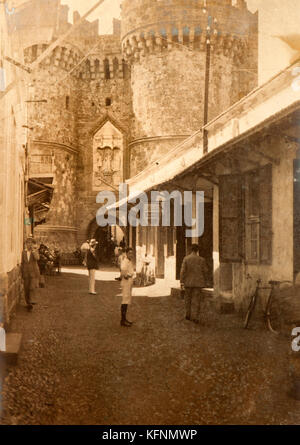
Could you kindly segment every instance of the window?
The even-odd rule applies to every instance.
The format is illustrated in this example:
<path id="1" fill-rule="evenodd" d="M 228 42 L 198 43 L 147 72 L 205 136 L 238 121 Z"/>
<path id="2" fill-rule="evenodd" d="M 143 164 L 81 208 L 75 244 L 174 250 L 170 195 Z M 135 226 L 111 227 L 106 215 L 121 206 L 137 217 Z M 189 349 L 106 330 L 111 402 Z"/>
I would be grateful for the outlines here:
<path id="1" fill-rule="evenodd" d="M 271 261 L 272 251 L 272 190 L 271 166 L 268 165 L 263 168 L 250 173 L 245 177 L 245 258 L 248 263 L 268 263 Z"/>
<path id="2" fill-rule="evenodd" d="M 105 102 L 106 106 L 111 106 L 112 100 L 111 102 L 111 98 L 106 98 Z"/>
<path id="3" fill-rule="evenodd" d="M 242 184 L 240 175 L 226 175 L 220 177 L 219 202 L 220 208 L 219 212 L 220 224 L 220 254 L 222 262 L 241 262 L 243 252 L 242 233 Z"/>
<path id="4" fill-rule="evenodd" d="M 95 72 L 97 75 L 100 71 L 100 63 L 98 59 L 96 59 L 94 64 L 95 66 Z"/>
<path id="5" fill-rule="evenodd" d="M 272 166 L 268 165 L 258 170 L 250 172 L 245 175 L 228 175 L 220 177 L 220 194 L 219 198 L 220 204 L 220 254 L 222 262 L 239 262 L 243 259 L 249 263 L 262 263 L 269 264 L 272 259 Z"/>
<path id="6" fill-rule="evenodd" d="M 66 110 L 69 110 L 70 101 L 70 97 L 68 96 L 66 96 L 66 105 L 65 103 Z"/>
<path id="7" fill-rule="evenodd" d="M 245 244 L 245 248 L 246 260 L 249 262 L 257 262 L 259 259 L 259 233 L 260 215 L 259 196 L 260 192 L 260 188 L 259 171 L 254 171 L 245 176 Z"/>
<path id="8" fill-rule="evenodd" d="M 106 59 L 104 61 L 104 76 L 106 80 L 109 80 L 110 78 L 110 72 L 109 61 L 110 60 Z"/>
<path id="9" fill-rule="evenodd" d="M 118 77 L 119 67 L 119 62 L 117 58 L 114 58 L 113 63 L 113 68 L 114 78 L 117 78 Z"/>

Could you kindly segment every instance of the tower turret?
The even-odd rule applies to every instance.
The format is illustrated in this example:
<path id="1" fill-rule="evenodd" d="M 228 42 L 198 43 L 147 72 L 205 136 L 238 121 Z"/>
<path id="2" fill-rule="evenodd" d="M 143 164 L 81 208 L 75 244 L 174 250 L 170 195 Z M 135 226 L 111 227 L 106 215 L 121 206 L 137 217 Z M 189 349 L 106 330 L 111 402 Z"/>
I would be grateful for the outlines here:
<path id="1" fill-rule="evenodd" d="M 131 158 L 131 176 L 152 162 L 194 131 L 200 128 L 203 123 L 205 86 L 205 74 L 207 63 L 207 39 L 211 45 L 209 69 L 210 67 L 208 119 L 213 118 L 238 100 L 256 86 L 257 78 L 257 15 L 248 11 L 244 0 L 122 0 L 122 50 L 126 62 L 131 65 L 131 81 L 134 119 L 132 127 Z"/>

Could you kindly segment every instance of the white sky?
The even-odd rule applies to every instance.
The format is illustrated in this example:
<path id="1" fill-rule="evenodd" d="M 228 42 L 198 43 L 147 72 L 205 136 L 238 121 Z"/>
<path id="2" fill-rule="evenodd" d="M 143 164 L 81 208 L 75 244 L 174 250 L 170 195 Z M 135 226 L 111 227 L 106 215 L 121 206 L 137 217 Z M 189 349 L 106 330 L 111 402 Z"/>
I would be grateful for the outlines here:
<path id="1" fill-rule="evenodd" d="M 90 16 L 89 20 L 99 18 L 103 23 L 103 28 L 109 28 L 112 17 L 119 18 L 120 14 L 120 6 L 121 0 L 105 0 L 103 4 Z M 96 3 L 96 0 L 62 0 L 62 4 L 66 4 L 70 7 L 70 11 L 71 15 L 70 20 L 72 20 L 72 13 L 75 9 L 82 15 Z M 260 3 L 262 4 L 263 0 L 248 0 L 248 5 L 251 10 L 255 11 Z"/>
<path id="2" fill-rule="evenodd" d="M 287 36 L 295 34 L 300 35 L 299 22 L 300 24 L 300 0 L 247 0 L 248 7 L 252 12 L 259 11 L 259 30 L 260 34 L 259 47 L 259 73 L 260 83 L 265 81 L 277 72 L 290 64 L 296 57 L 300 56 L 300 36 L 299 39 L 299 52 L 292 50 L 287 44 L 282 42 L 277 36 Z M 100 34 L 112 33 L 112 17 L 120 18 L 120 6 L 121 0 L 105 0 L 103 4 L 89 17 L 89 21 L 99 18 L 100 23 L 99 30 Z M 62 4 L 67 4 L 70 8 L 70 21 L 72 21 L 72 14 L 75 9 L 82 15 L 96 3 L 96 0 L 62 0 Z"/>

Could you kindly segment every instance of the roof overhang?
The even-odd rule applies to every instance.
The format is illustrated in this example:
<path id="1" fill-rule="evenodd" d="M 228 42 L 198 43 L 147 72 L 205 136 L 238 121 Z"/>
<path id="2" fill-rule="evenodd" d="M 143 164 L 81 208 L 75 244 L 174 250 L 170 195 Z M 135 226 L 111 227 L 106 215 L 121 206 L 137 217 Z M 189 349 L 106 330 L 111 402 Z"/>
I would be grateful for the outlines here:
<path id="1" fill-rule="evenodd" d="M 44 183 L 32 178 L 30 178 L 28 182 L 28 186 L 27 203 L 28 207 L 34 207 L 35 212 L 44 212 L 49 210 L 53 194 L 54 187 L 48 184 Z"/>
<path id="2" fill-rule="evenodd" d="M 233 146 L 239 142 L 248 138 L 300 109 L 300 59 L 279 73 L 266 83 L 254 90 L 238 102 L 232 106 L 195 133 L 137 175 L 126 181 L 129 187 L 129 196 L 136 196 L 142 192 L 156 189 L 185 173 L 195 165 L 200 166 L 226 150 L 229 146 Z M 204 152 L 203 130 L 207 130 L 207 151 Z M 121 201 L 113 206 L 119 207 Z M 300 140 L 300 128 L 299 130 L 299 142 Z"/>

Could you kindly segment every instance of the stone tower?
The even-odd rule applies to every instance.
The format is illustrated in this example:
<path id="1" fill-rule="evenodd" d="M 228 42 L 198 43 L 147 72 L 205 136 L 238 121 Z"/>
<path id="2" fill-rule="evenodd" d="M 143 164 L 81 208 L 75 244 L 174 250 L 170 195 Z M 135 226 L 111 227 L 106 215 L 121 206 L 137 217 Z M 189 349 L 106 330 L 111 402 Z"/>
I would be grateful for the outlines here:
<path id="1" fill-rule="evenodd" d="M 131 158 L 131 176 L 133 176 L 203 125 L 208 27 L 209 25 L 211 46 L 209 67 L 210 71 L 208 120 L 218 115 L 254 88 L 257 83 L 257 15 L 249 12 L 244 0 L 123 0 L 121 34 L 123 55 L 126 61 L 131 67 L 131 78 L 132 100 L 134 117 L 132 122 L 130 150 Z"/>
<path id="2" fill-rule="evenodd" d="M 102 190 L 115 190 L 127 175 L 127 139 L 130 130 L 131 108 L 131 95 L 129 74 L 121 52 L 119 21 L 114 20 L 114 34 L 98 34 L 98 20 L 92 22 L 85 20 L 45 58 L 38 65 L 26 79 L 27 120 L 29 147 L 29 174 L 31 178 L 53 186 L 53 195 L 50 207 L 35 213 L 34 218 L 36 225 L 34 232 L 36 239 L 52 248 L 59 248 L 63 254 L 71 254 L 88 238 L 93 238 L 98 227 L 95 218 L 99 206 L 96 201 L 97 193 Z M 68 21 L 68 7 L 55 0 L 31 0 L 10 17 L 10 32 L 18 35 L 17 44 L 22 43 L 25 64 L 31 64 L 45 51 L 47 47 L 72 26 Z M 76 11 L 73 18 L 75 24 L 81 17 Z"/>

